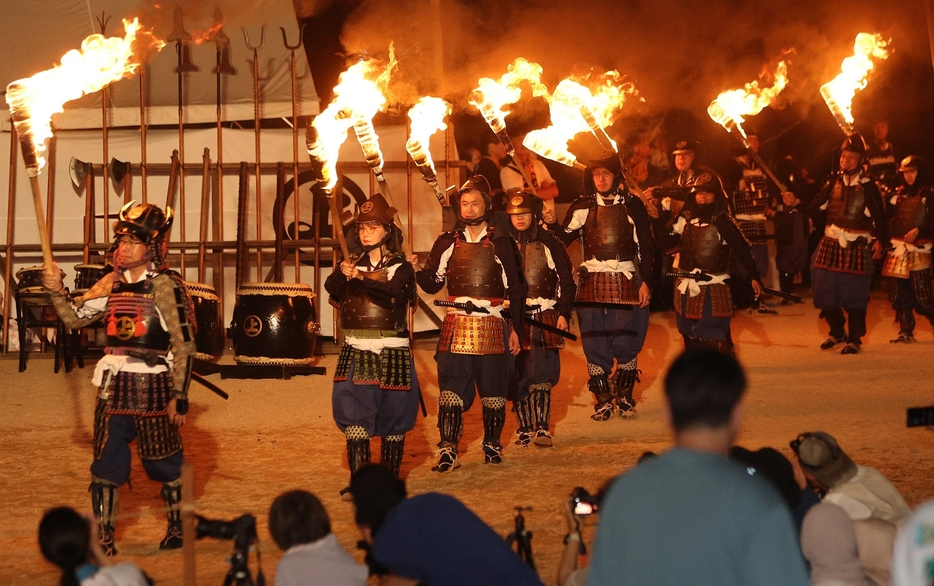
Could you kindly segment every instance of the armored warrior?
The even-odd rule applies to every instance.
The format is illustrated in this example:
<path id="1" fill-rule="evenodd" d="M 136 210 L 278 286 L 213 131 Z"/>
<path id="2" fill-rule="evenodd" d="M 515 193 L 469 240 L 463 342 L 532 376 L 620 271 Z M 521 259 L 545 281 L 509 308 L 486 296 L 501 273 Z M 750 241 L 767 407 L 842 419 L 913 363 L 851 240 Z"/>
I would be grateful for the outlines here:
<path id="1" fill-rule="evenodd" d="M 181 276 L 166 267 L 167 233 L 173 222 L 172 208 L 162 210 L 150 204 L 136 205 L 132 201 L 123 207 L 114 226 L 114 270 L 103 277 L 83 296 L 73 301 L 64 289 L 57 266 L 47 267 L 42 278 L 58 315 L 67 328 L 80 328 L 102 319 L 105 326 L 108 347 L 95 369 L 92 381 L 99 389 L 94 419 L 94 458 L 90 469 L 92 477 L 90 488 L 94 513 L 99 525 L 101 545 L 107 555 L 116 555 L 115 530 L 120 487 L 129 480 L 131 459 L 130 442 L 137 440 L 139 454 L 148 477 L 162 483 L 161 493 L 168 512 L 168 527 L 159 549 L 174 549 L 182 546 L 181 509 L 181 466 L 184 462 L 181 437 L 178 428 L 184 424 L 188 406 L 188 388 L 193 357 L 195 353 L 194 308 Z"/>
<path id="2" fill-rule="evenodd" d="M 542 200 L 533 194 L 516 188 L 506 193 L 506 213 L 510 215 L 511 225 L 510 232 L 518 243 L 523 272 L 528 288 L 526 306 L 527 316 L 567 332 L 576 289 L 571 270 L 571 262 L 564 244 L 540 225 L 543 208 Z M 559 349 L 564 347 L 563 337 L 526 324 L 527 342 L 518 358 L 519 381 L 514 407 L 519 424 L 517 445 L 526 445 L 534 441 L 536 446 L 550 447 L 553 442 L 549 427 L 552 388 L 558 383 L 560 372 Z"/>
<path id="3" fill-rule="evenodd" d="M 761 286 L 748 243 L 728 213 L 721 180 L 709 172 L 698 176 L 691 190 L 692 199 L 686 203 L 665 239 L 678 242 L 679 261 L 677 268 L 680 274 L 697 274 L 696 278 L 684 276 L 676 280 L 674 294 L 678 328 L 684 339 L 685 348 L 706 347 L 730 354 L 735 353 L 730 328 L 733 306 L 728 280 L 731 256 L 735 255 L 752 279 L 750 284 L 757 297 L 761 292 Z"/>
<path id="4" fill-rule="evenodd" d="M 876 185 L 862 167 L 866 146 L 861 136 L 855 132 L 842 143 L 839 162 L 840 170 L 832 176 L 812 205 L 813 209 L 826 211 L 826 225 L 824 235 L 812 257 L 811 274 L 814 304 L 831 328 L 829 338 L 819 346 L 823 350 L 831 349 L 840 344 L 845 344 L 841 354 L 857 354 L 860 350 L 861 338 L 866 332 L 866 315 L 872 270 L 872 257 L 880 257 L 884 247 L 888 245 L 888 231 L 884 221 L 883 201 Z M 849 331 L 844 330 L 849 316 Z"/>
<path id="5" fill-rule="evenodd" d="M 326 280 L 325 287 L 339 311 L 344 340 L 334 379 L 332 410 L 337 427 L 345 434 L 351 476 L 370 461 L 370 438 L 381 437 L 380 463 L 389 468 L 395 477 L 399 476 L 406 433 L 414 427 L 418 408 L 420 391 L 409 344 L 407 309 L 415 293 L 415 277 L 413 267 L 401 256 L 401 235 L 392 220 L 397 211 L 377 192 L 360 207 L 349 243 L 360 256 L 356 261 L 346 258 Z M 340 494 L 349 498 L 349 492 L 345 488 Z"/>
<path id="6" fill-rule="evenodd" d="M 670 229 L 671 221 L 677 218 L 685 202 L 690 200 L 689 192 L 697 177 L 704 173 L 717 174 L 709 168 L 698 163 L 697 154 L 700 147 L 698 142 L 691 140 L 681 140 L 674 144 L 671 154 L 675 173 L 659 185 L 646 190 L 646 194 L 659 211 L 659 215 L 668 219 L 665 223 L 655 223 L 655 238 L 659 243 L 664 241 L 663 235 Z M 673 310 L 672 281 L 666 275 L 672 268 L 673 260 L 676 250 L 662 246 L 656 259 L 653 273 L 655 281 L 649 283 L 653 293 L 651 307 L 655 310 Z"/>
<path id="7" fill-rule="evenodd" d="M 899 329 L 898 337 L 890 341 L 894 343 L 914 342 L 915 310 L 934 324 L 934 301 L 931 290 L 931 252 L 934 233 L 934 219 L 931 214 L 934 195 L 925 162 L 919 156 L 910 156 L 902 160 L 898 170 L 901 178 L 901 183 L 889 201 L 891 243 L 894 248 L 888 252 L 882 270 L 882 276 L 891 277 L 889 297 L 895 311 Z"/>
<path id="8" fill-rule="evenodd" d="M 643 346 L 648 325 L 652 278 L 655 250 L 651 224 L 643 202 L 626 189 L 618 155 L 612 154 L 606 158 L 591 161 L 584 173 L 584 194 L 572 203 L 562 225 L 549 226 L 566 245 L 580 238 L 584 260 L 578 271 L 579 279 L 576 303 L 584 353 L 588 362 L 589 388 L 596 398 L 594 420 L 607 421 L 616 410 L 621 417 L 628 418 L 635 416 L 634 386 L 638 380 L 637 357 Z M 611 375 L 615 360 L 616 368 Z"/>
<path id="9" fill-rule="evenodd" d="M 766 278 L 770 263 L 768 247 L 766 243 L 767 229 L 767 220 L 774 215 L 775 202 L 770 194 L 766 174 L 746 152 L 734 158 L 736 166 L 736 186 L 731 199 L 733 217 L 742 234 L 750 243 L 750 247 L 760 278 Z M 740 267 L 735 267 L 738 278 L 737 282 L 732 288 L 737 307 L 743 308 L 748 307 L 758 314 L 776 314 L 776 311 L 765 306 L 759 298 L 753 296 L 748 284 L 748 277 Z M 758 154 L 759 142 L 757 133 L 747 128 L 747 138 L 751 149 Z"/>
<path id="10" fill-rule="evenodd" d="M 447 284 L 448 301 L 452 304 L 443 322 L 436 356 L 440 394 L 438 424 L 440 435 L 438 462 L 433 471 L 450 472 L 459 467 L 458 446 L 463 430 L 462 413 L 472 406 L 476 393 L 480 395 L 483 411 L 484 436 L 482 449 L 486 463 L 496 464 L 502 461 L 501 435 L 505 421 L 506 385 L 509 354 L 516 356 L 521 348 L 523 308 L 526 292 L 516 245 L 505 227 L 500 228 L 491 223 L 492 203 L 488 185 L 481 175 L 469 179 L 451 198 L 451 204 L 457 212 L 461 227 L 437 237 L 423 269 L 416 272 L 417 283 L 427 294 L 436 294 Z M 505 320 L 504 300 L 508 298 L 510 323 Z"/>

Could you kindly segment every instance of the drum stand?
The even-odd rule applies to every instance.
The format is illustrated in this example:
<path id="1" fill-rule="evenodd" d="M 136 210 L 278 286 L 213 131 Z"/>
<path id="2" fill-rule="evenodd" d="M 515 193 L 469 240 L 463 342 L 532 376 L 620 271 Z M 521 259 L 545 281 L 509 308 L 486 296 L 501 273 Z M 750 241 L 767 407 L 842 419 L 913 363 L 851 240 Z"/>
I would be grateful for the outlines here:
<path id="1" fill-rule="evenodd" d="M 278 379 L 289 380 L 292 376 L 313 375 L 326 375 L 326 367 L 320 366 L 298 365 L 294 366 L 286 365 L 260 365 L 238 364 L 219 364 L 195 358 L 193 372 L 202 375 L 220 374 L 222 379 Z"/>

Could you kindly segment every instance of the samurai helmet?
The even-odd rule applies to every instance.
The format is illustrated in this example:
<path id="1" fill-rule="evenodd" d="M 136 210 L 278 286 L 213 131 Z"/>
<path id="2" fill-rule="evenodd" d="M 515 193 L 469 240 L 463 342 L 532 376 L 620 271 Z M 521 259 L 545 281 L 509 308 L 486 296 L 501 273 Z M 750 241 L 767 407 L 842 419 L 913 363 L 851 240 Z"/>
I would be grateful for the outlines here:
<path id="1" fill-rule="evenodd" d="M 900 163 L 898 170 L 899 172 L 903 172 L 910 169 L 918 170 L 922 166 L 924 161 L 922 157 L 915 155 L 911 155 L 904 158 Z"/>
<path id="2" fill-rule="evenodd" d="M 510 215 L 515 215 L 527 213 L 532 213 L 534 218 L 537 220 L 541 218 L 543 207 L 543 203 L 541 199 L 535 195 L 520 188 L 512 188 L 506 192 L 506 213 Z"/>
<path id="3" fill-rule="evenodd" d="M 866 142 L 858 132 L 848 135 L 841 146 L 841 151 L 846 151 L 856 153 L 864 157 L 868 149 Z"/>
<path id="4" fill-rule="evenodd" d="M 146 245 L 154 240 L 165 235 L 172 225 L 174 218 L 174 213 L 171 207 L 167 206 L 166 213 L 156 206 L 149 204 L 136 205 L 136 201 L 132 200 L 123 206 L 119 213 L 119 218 L 114 224 L 114 235 L 133 235 Z"/>

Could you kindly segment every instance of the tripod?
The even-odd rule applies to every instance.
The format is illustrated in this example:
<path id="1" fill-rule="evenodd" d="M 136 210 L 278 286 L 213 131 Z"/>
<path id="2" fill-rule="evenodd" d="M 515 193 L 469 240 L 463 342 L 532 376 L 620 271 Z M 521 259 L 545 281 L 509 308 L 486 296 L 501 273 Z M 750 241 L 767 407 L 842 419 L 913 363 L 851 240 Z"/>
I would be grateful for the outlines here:
<path id="1" fill-rule="evenodd" d="M 532 510 L 532 507 L 526 507 L 516 506 L 517 515 L 514 520 L 514 530 L 507 535 L 506 540 L 510 547 L 514 546 L 520 558 L 528 564 L 533 571 L 537 573 L 531 546 L 532 532 L 526 530 L 524 517 L 522 513 L 524 511 Z"/>
<path id="2" fill-rule="evenodd" d="M 223 586 L 255 586 L 247 563 L 249 550 L 248 548 L 244 549 L 236 548 L 233 554 L 229 559 L 231 566 L 224 579 Z M 265 581 L 260 573 L 260 586 L 264 585 Z"/>

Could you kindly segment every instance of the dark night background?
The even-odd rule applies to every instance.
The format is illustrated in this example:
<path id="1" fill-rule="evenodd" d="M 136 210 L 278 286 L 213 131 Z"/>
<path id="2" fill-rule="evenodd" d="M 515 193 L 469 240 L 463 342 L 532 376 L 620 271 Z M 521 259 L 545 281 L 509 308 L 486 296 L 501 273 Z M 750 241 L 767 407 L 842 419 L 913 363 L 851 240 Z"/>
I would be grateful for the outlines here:
<path id="1" fill-rule="evenodd" d="M 660 126 L 669 145 L 685 137 L 702 142 L 701 160 L 719 170 L 736 150 L 736 142 L 706 115 L 706 107 L 719 93 L 756 79 L 764 67 L 790 48 L 789 85 L 776 104 L 747 122 L 759 130 L 765 160 L 790 154 L 820 179 L 831 170 L 832 156 L 844 137 L 819 95 L 818 87 L 838 74 L 841 61 L 851 53 L 857 32 L 879 33 L 891 41 L 891 57 L 877 63 L 868 87 L 856 96 L 853 110 L 857 128 L 869 140 L 873 121 L 886 117 L 897 158 L 916 153 L 934 160 L 934 77 L 924 1 L 873 2 L 862 0 L 744 2 L 739 0 L 696 2 L 629 0 L 610 2 L 594 0 L 509 2 L 488 0 L 439 0 L 433 13 L 430 0 L 382 0 L 332 1 L 294 0 L 300 17 L 304 15 L 306 48 L 323 109 L 340 72 L 358 56 L 385 57 L 390 41 L 394 42 L 400 69 L 393 79 L 391 99 L 402 113 L 421 94 L 441 95 L 454 104 L 457 141 L 479 140 L 489 129 L 465 100 L 481 76 L 498 78 L 519 55 L 544 66 L 544 81 L 552 88 L 567 75 L 618 69 L 635 85 L 645 102 L 630 101 L 609 133 L 625 147 L 627 139 Z M 547 106 L 527 100 L 518 104 L 506 123 L 509 130 L 547 125 Z M 572 145 L 572 151 L 585 161 L 596 147 L 585 138 Z M 439 75 L 435 49 L 440 25 L 443 48 L 443 75 Z"/>

